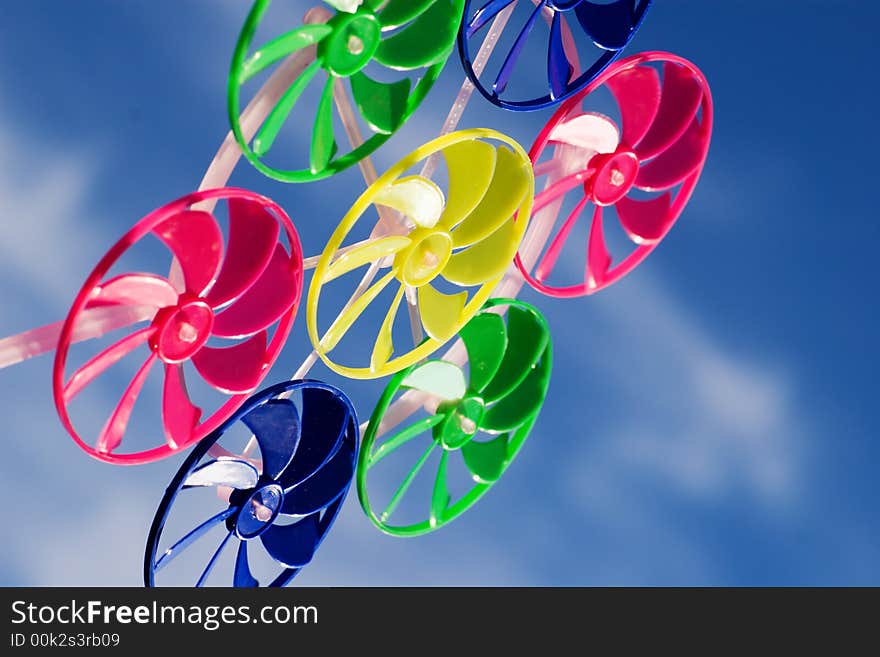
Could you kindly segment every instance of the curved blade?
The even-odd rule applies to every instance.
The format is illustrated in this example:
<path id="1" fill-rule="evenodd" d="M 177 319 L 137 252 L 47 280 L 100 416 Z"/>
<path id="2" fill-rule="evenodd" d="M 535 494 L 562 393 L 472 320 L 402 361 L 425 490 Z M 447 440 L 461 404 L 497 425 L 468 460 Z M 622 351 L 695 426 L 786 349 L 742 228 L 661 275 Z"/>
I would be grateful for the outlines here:
<path id="1" fill-rule="evenodd" d="M 693 121 L 701 104 L 703 93 L 699 81 L 684 67 L 667 61 L 663 69 L 663 80 L 661 100 L 654 120 L 647 134 L 635 147 L 636 154 L 641 161 L 648 160 L 665 150 L 681 137 Z"/>
<path id="2" fill-rule="evenodd" d="M 431 527 L 437 527 L 443 520 L 450 501 L 450 496 L 447 483 L 447 473 L 448 451 L 444 450 L 441 455 L 432 493 L 429 523 Z"/>
<path id="3" fill-rule="evenodd" d="M 585 32 L 598 47 L 607 50 L 620 50 L 627 44 L 633 32 L 634 14 L 633 0 L 618 0 L 609 4 L 597 4 L 593 2 L 581 2 L 574 8 L 577 18 Z"/>
<path id="4" fill-rule="evenodd" d="M 542 357 L 541 361 L 529 373 L 518 386 L 504 396 L 487 410 L 480 425 L 480 429 L 487 432 L 498 433 L 513 431 L 537 415 L 543 405 L 546 394 L 551 368 L 550 358 Z"/>
<path id="5" fill-rule="evenodd" d="M 229 338 L 239 338 L 251 335 L 271 326 L 290 310 L 299 297 L 301 273 L 299 265 L 290 258 L 282 245 L 278 243 L 268 265 L 257 280 L 226 310 L 216 315 L 211 335 Z"/>
<path id="6" fill-rule="evenodd" d="M 135 332 L 113 344 L 95 356 L 74 372 L 65 385 L 62 395 L 66 403 L 74 398 L 97 377 L 123 358 L 148 341 L 156 330 L 154 327 L 150 326 Z"/>
<path id="7" fill-rule="evenodd" d="M 318 514 L 312 514 L 291 525 L 273 525 L 259 537 L 271 557 L 280 564 L 290 568 L 295 568 L 307 565 L 313 557 L 319 538 Z"/>
<path id="8" fill-rule="evenodd" d="M 178 293 L 168 280 L 154 275 L 138 273 L 139 274 L 126 274 L 115 277 L 102 284 L 93 293 L 87 304 L 89 308 L 105 305 L 123 305 L 146 306 L 161 308 L 177 304 Z"/>
<path id="9" fill-rule="evenodd" d="M 320 69 L 320 63 L 316 60 L 306 68 L 291 84 L 272 109 L 253 139 L 252 146 L 254 152 L 257 156 L 261 157 L 269 152 L 273 146 L 282 128 L 299 99 Z"/>
<path id="10" fill-rule="evenodd" d="M 352 95 L 356 105 L 367 124 L 377 133 L 390 135 L 400 127 L 405 119 L 408 107 L 408 101 L 411 85 L 409 77 L 392 83 L 384 83 L 373 80 L 362 72 L 357 72 L 349 78 L 351 83 Z"/>
<path id="11" fill-rule="evenodd" d="M 486 4 L 477 11 L 467 25 L 466 35 L 469 39 L 504 9 L 517 0 L 490 0 Z"/>
<path id="12" fill-rule="evenodd" d="M 238 84 L 242 85 L 255 75 L 276 62 L 303 48 L 316 44 L 333 31 L 332 27 L 323 23 L 305 25 L 290 31 L 272 40 L 251 55 L 242 65 L 238 74 Z"/>
<path id="13" fill-rule="evenodd" d="M 497 230 L 514 215 L 528 193 L 532 172 L 530 164 L 521 160 L 513 152 L 506 148 L 498 148 L 497 153 L 497 160 L 492 180 L 481 201 L 467 217 L 452 230 L 453 248 L 459 248 L 469 246 L 483 240 Z"/>
<path id="14" fill-rule="evenodd" d="M 461 18 L 460 11 L 460 3 L 449 0 L 436 0 L 433 4 L 405 27 L 382 40 L 374 56 L 375 61 L 387 67 L 398 70 L 410 70 L 430 66 L 445 60 L 454 44 Z"/>
<path id="15" fill-rule="evenodd" d="M 644 139 L 656 117 L 661 103 L 661 85 L 659 75 L 655 69 L 649 66 L 636 66 L 617 73 L 605 83 L 614 97 L 620 110 L 623 127 L 623 141 L 631 147 L 635 147 Z"/>
<path id="16" fill-rule="evenodd" d="M 510 264 L 518 247 L 525 227 L 521 225 L 526 218 L 511 218 L 490 236 L 458 253 L 453 254 L 442 272 L 443 277 L 454 284 L 469 286 L 482 284 L 502 275 Z"/>
<path id="17" fill-rule="evenodd" d="M 538 17 L 546 4 L 546 0 L 542 0 L 535 7 L 510 49 L 497 75 L 493 84 L 493 89 L 496 94 L 500 94 L 504 92 L 510 79 L 512 73 L 529 35 L 533 29 Z"/>
<path id="18" fill-rule="evenodd" d="M 467 140 L 446 148 L 442 152 L 446 165 L 448 181 L 448 195 L 443 213 L 439 223 L 450 230 L 469 215 L 480 203 L 489 189 L 494 176 L 494 171 L 496 166 L 498 149 L 490 143 L 477 140 Z"/>
<path id="19" fill-rule="evenodd" d="M 572 66 L 568 60 L 563 44 L 561 24 L 561 12 L 554 12 L 550 32 L 550 38 L 548 48 L 548 80 L 552 99 L 557 99 L 564 95 L 573 70 Z"/>
<path id="20" fill-rule="evenodd" d="M 683 181 L 701 166 L 705 150 L 705 142 L 708 137 L 703 131 L 699 121 L 695 118 L 688 129 L 677 142 L 660 154 L 654 159 L 642 165 L 635 181 L 635 186 L 641 189 L 651 191 L 658 191 L 671 188 Z"/>
<path id="21" fill-rule="evenodd" d="M 431 394 L 445 401 L 453 401 L 465 397 L 467 386 L 462 370 L 456 365 L 447 361 L 437 360 L 431 360 L 415 368 L 401 383 L 402 387 L 410 388 Z"/>
<path id="22" fill-rule="evenodd" d="M 590 230 L 585 278 L 589 287 L 596 288 L 603 284 L 612 261 L 605 242 L 603 220 L 603 206 L 596 206 Z"/>
<path id="23" fill-rule="evenodd" d="M 247 552 L 247 541 L 240 541 L 236 559 L 233 580 L 233 586 L 243 588 L 259 587 L 259 583 L 252 575 L 249 566 Z"/>
<path id="24" fill-rule="evenodd" d="M 277 245 L 280 228 L 277 220 L 263 205 L 251 200 L 231 197 L 228 201 L 229 215 L 229 233 L 224 261 L 216 281 L 208 293 L 206 300 L 212 308 L 219 308 L 237 297 L 251 286 L 260 276 L 269 264 Z"/>
<path id="25" fill-rule="evenodd" d="M 205 381 L 215 388 L 228 394 L 245 394 L 254 390 L 269 365 L 266 352 L 267 332 L 263 330 L 249 339 L 232 347 L 224 348 L 204 347 L 192 357 L 192 362 Z"/>
<path id="26" fill-rule="evenodd" d="M 286 490 L 298 484 L 311 476 L 339 451 L 351 421 L 347 407 L 330 392 L 322 389 L 306 388 L 302 390 L 302 421 L 301 438 L 294 457 L 278 478 L 279 484 Z"/>
<path id="27" fill-rule="evenodd" d="M 421 322 L 428 336 L 440 342 L 444 342 L 452 337 L 458 329 L 461 323 L 461 317 L 467 301 L 468 293 L 464 291 L 451 295 L 447 295 L 437 291 L 430 283 L 418 288 L 418 304 Z"/>
<path id="28" fill-rule="evenodd" d="M 462 457 L 476 482 L 486 484 L 491 484 L 498 480 L 508 465 L 508 442 L 509 436 L 505 434 L 487 442 L 473 440 L 464 445 L 461 449 Z"/>
<path id="29" fill-rule="evenodd" d="M 113 412 L 102 429 L 97 439 L 95 449 L 102 453 L 110 453 L 118 447 L 126 430 L 129 419 L 135 403 L 141 391 L 143 385 L 153 365 L 158 359 L 155 354 L 151 354 L 134 376 L 116 406 Z"/>
<path id="30" fill-rule="evenodd" d="M 417 17 L 426 11 L 436 0 L 388 0 L 378 15 L 383 30 L 387 30 L 394 29 Z"/>
<path id="31" fill-rule="evenodd" d="M 286 491 L 281 513 L 288 515 L 302 516 L 318 512 L 328 506 L 346 492 L 354 475 L 355 461 L 355 453 L 353 445 L 341 447 L 332 458 L 312 476 L 295 487 Z"/>
<path id="32" fill-rule="evenodd" d="M 601 114 L 588 112 L 579 114 L 571 117 L 554 127 L 549 137 L 550 141 L 565 143 L 589 151 L 587 159 L 596 153 L 612 153 L 617 150 L 620 140 L 618 128 L 609 118 Z"/>
<path id="33" fill-rule="evenodd" d="M 392 270 L 366 290 L 350 307 L 337 317 L 320 340 L 321 347 L 328 352 L 333 350 L 345 336 L 359 317 L 364 313 L 367 308 L 395 278 L 396 271 Z"/>
<path id="34" fill-rule="evenodd" d="M 154 564 L 154 571 L 159 571 L 161 568 L 166 566 L 184 550 L 215 526 L 224 521 L 236 512 L 239 508 L 234 506 L 226 509 L 202 523 L 188 533 L 161 554 Z"/>
<path id="35" fill-rule="evenodd" d="M 485 312 L 476 316 L 467 323 L 460 332 L 460 336 L 465 346 L 467 352 L 470 384 L 470 388 L 478 392 L 482 392 L 496 374 L 502 362 L 507 346 L 507 333 L 503 318 L 495 313 Z"/>
<path id="36" fill-rule="evenodd" d="M 213 216 L 205 212 L 188 210 L 178 213 L 159 224 L 152 232 L 167 246 L 179 263 L 182 270 L 187 292 L 199 295 L 213 282 L 218 271 L 222 257 L 222 248 L 223 240 L 220 228 Z"/>
<path id="37" fill-rule="evenodd" d="M 428 228 L 435 227 L 443 211 L 445 199 L 442 190 L 432 181 L 421 176 L 409 176 L 398 180 L 380 190 L 374 200 L 375 204 L 387 206 L 400 212 L 413 220 L 417 225 Z"/>
<path id="38" fill-rule="evenodd" d="M 411 244 L 411 238 L 404 236 L 391 236 L 373 240 L 355 247 L 336 258 L 328 268 L 322 279 L 322 283 L 327 283 L 357 268 L 396 254 Z"/>
<path id="39" fill-rule="evenodd" d="M 615 205 L 621 225 L 632 241 L 638 244 L 649 244 L 654 243 L 664 236 L 674 221 L 674 217 L 670 211 L 671 196 L 668 192 L 654 199 L 642 201 L 632 199 L 625 197 Z"/>
<path id="40" fill-rule="evenodd" d="M 483 392 L 483 400 L 488 403 L 503 397 L 520 384 L 536 364 L 546 348 L 549 338 L 546 328 L 527 311 L 512 305 L 507 312 L 507 332 L 508 340 L 506 352 L 495 376 Z"/>
<path id="41" fill-rule="evenodd" d="M 301 431 L 299 414 L 294 403 L 287 399 L 272 399 L 253 409 L 242 418 L 242 422 L 252 431 L 256 438 L 259 446 L 262 464 L 261 473 L 276 480 L 288 466 L 297 450 L 301 439 Z"/>
<path id="42" fill-rule="evenodd" d="M 374 372 L 387 363 L 393 353 L 394 348 L 393 343 L 393 328 L 400 304 L 405 292 L 405 286 L 400 286 L 384 319 L 376 339 L 371 355 L 370 368 Z"/>
<path id="43" fill-rule="evenodd" d="M 310 170 L 314 175 L 326 169 L 338 149 L 334 136 L 333 119 L 333 94 L 335 79 L 333 75 L 328 75 L 318 106 L 315 118 L 310 149 Z"/>
<path id="44" fill-rule="evenodd" d="M 232 458 L 222 457 L 201 465 L 192 472 L 183 483 L 184 488 L 195 487 L 203 487 L 224 486 L 238 490 L 244 490 L 255 487 L 260 477 L 255 467 L 247 462 Z"/>
<path id="45" fill-rule="evenodd" d="M 175 449 L 189 443 L 201 416 L 202 411 L 191 402 L 186 385 L 182 365 L 166 364 L 163 391 L 162 410 L 163 426 L 166 442 L 170 446 Z"/>

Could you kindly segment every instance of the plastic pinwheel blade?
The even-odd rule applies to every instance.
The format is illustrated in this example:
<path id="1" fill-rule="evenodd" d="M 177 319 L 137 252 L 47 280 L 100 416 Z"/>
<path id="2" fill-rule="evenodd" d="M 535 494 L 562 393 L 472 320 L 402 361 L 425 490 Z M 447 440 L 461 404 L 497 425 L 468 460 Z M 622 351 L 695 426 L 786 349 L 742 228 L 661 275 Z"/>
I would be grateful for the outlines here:
<path id="1" fill-rule="evenodd" d="M 520 145 L 503 135 L 488 129 L 458 131 L 430 142 L 397 163 L 363 194 L 337 228 L 322 254 L 311 284 L 307 309 L 309 336 L 317 353 L 332 370 L 352 378 L 376 378 L 398 372 L 426 357 L 452 337 L 474 316 L 507 271 L 528 226 L 534 192 L 534 172 Z M 323 287 L 369 264 L 370 269 L 358 288 L 358 293 L 329 326 L 318 330 L 317 315 Z M 350 332 L 371 331 L 376 338 L 365 365 L 346 365 L 336 361 L 334 352 Z M 344 246 L 370 205 L 394 210 L 403 221 L 389 228 L 382 224 L 371 229 L 378 237 Z M 395 323 L 410 309 L 412 323 L 417 318 L 421 334 L 428 338 L 408 351 L 393 339 Z M 444 164 L 447 175 L 442 186 L 421 175 L 404 175 L 411 169 L 427 161 L 427 167 Z M 373 314 L 373 308 L 383 320 L 372 330 L 361 317 Z"/>
<path id="2" fill-rule="evenodd" d="M 638 30 L 653 0 L 615 0 L 611 2 L 598 2 L 591 0 L 534 0 L 466 0 L 464 10 L 464 18 L 458 36 L 458 47 L 467 75 L 484 97 L 497 106 L 514 111 L 533 111 L 555 106 L 590 86 L 622 53 Z M 502 20 L 512 35 L 509 46 L 490 59 L 484 71 L 476 68 L 477 54 L 492 22 Z M 546 83 L 541 87 L 529 86 L 531 65 L 536 59 L 545 61 Z M 581 63 L 581 55 L 586 55 L 586 61 Z"/>
<path id="3" fill-rule="evenodd" d="M 266 389 L 252 396 L 239 411 L 200 443 L 186 459 L 162 499 L 150 531 L 144 562 L 145 584 L 155 586 L 159 570 L 164 584 L 196 583 L 196 587 L 220 581 L 242 587 L 286 585 L 310 561 L 335 520 L 353 478 L 358 444 L 358 424 L 351 402 L 337 389 L 316 381 L 289 381 Z M 168 520 L 173 517 L 177 497 L 208 488 L 217 489 L 214 503 L 224 507 L 218 512 L 206 508 L 208 519 L 169 544 L 160 554 L 159 546 Z M 219 528 L 226 530 L 221 542 L 199 572 L 186 572 L 193 560 L 180 560 L 176 569 L 168 566 L 195 544 L 206 544 Z M 259 456 L 242 447 L 241 432 L 229 432 L 240 421 L 253 434 L 259 449 Z M 229 544 L 239 543 L 234 561 L 224 575 L 219 575 L 222 554 Z M 171 571 L 177 572 L 178 581 L 169 580 Z M 208 505 L 211 498 L 203 496 L 197 499 Z M 300 402 L 294 402 L 296 392 L 301 393 Z"/>
<path id="4" fill-rule="evenodd" d="M 691 63 L 670 53 L 650 52 L 636 55 L 610 66 L 594 83 L 559 109 L 533 145 L 531 156 L 536 165 L 550 146 L 555 158 L 540 165 L 551 172 L 535 205 L 536 217 L 550 224 L 568 194 L 580 194 L 573 210 L 559 227 L 542 227 L 552 235 L 542 254 L 531 252 L 527 261 L 535 263 L 527 268 L 525 254 L 517 254 L 516 265 L 534 288 L 553 297 L 587 296 L 613 284 L 636 268 L 668 234 L 691 198 L 706 160 L 711 139 L 713 112 L 711 93 L 704 75 Z M 615 126 L 610 118 L 581 110 L 590 100 L 590 93 L 606 85 L 619 108 L 620 126 Z M 586 255 L 582 281 L 564 285 L 549 281 L 558 262 L 574 253 Z M 621 253 L 611 251 L 606 235 L 615 219 L 633 246 Z M 589 221 L 588 244 L 569 246 L 575 223 Z"/>
<path id="5" fill-rule="evenodd" d="M 309 182 L 332 176 L 358 163 L 385 143 L 415 112 L 438 77 L 454 45 L 461 18 L 464 0 L 414 0 L 353 3 L 346 0 L 334 0 L 335 15 L 326 8 L 315 8 L 306 15 L 307 24 L 295 28 L 253 50 L 255 37 L 264 19 L 270 21 L 269 0 L 256 0 L 238 38 L 228 82 L 227 107 L 233 132 L 247 159 L 266 176 L 288 182 Z M 273 147 L 283 139 L 283 129 L 291 121 L 313 125 L 307 165 L 293 168 L 276 165 L 280 157 Z M 242 126 L 241 88 L 272 68 L 273 72 L 258 94 L 268 108 L 260 117 L 263 121 L 252 135 Z M 358 113 L 370 132 L 363 141 L 352 142 L 350 149 L 340 143 L 335 132 L 336 116 L 349 128 L 356 127 Z M 316 106 L 310 106 L 312 94 L 306 92 L 312 86 L 322 89 Z M 389 74 L 379 76 L 367 75 L 367 70 L 384 67 Z"/>
<path id="6" fill-rule="evenodd" d="M 460 366 L 448 361 L 429 361 L 398 373 L 388 385 L 370 419 L 357 465 L 357 487 L 362 507 L 372 522 L 384 532 L 399 536 L 412 536 L 434 531 L 464 513 L 499 479 L 521 449 L 543 404 L 548 388 L 552 365 L 552 351 L 547 323 L 536 309 L 522 302 L 508 299 L 492 299 L 461 331 L 468 358 L 466 379 Z M 410 453 L 420 455 L 410 469 L 403 474 L 401 482 L 383 507 L 370 498 L 368 475 L 374 467 L 395 461 L 389 457 L 406 446 L 417 442 L 421 445 Z M 388 433 L 379 435 L 393 401 L 403 391 L 424 393 L 428 399 L 417 401 L 426 409 L 436 409 L 432 414 L 403 427 L 393 426 Z M 464 492 L 450 490 L 451 470 L 457 467 L 466 469 L 474 483 Z M 430 500 L 414 501 L 413 482 L 418 479 L 434 478 Z M 428 517 L 422 521 L 397 520 L 404 506 L 419 509 Z M 439 461 L 434 472 L 431 465 L 439 451 Z M 392 425 L 400 421 L 395 410 Z M 495 391 L 493 397 L 486 396 L 487 391 Z"/>
<path id="7" fill-rule="evenodd" d="M 269 199 L 244 190 L 228 188 L 199 192 L 176 200 L 144 217 L 116 243 L 91 273 L 75 299 L 61 330 L 53 374 L 55 401 L 62 422 L 79 446 L 96 458 L 115 463 L 137 464 L 155 461 L 193 445 L 227 419 L 263 379 L 282 348 L 293 323 L 302 287 L 302 256 L 298 236 L 288 215 Z M 80 395 L 118 363 L 132 362 L 140 358 L 139 365 L 93 443 L 82 438 L 75 427 L 69 409 Z M 133 323 L 144 322 L 68 374 L 68 365 L 79 322 L 96 308 L 122 312 L 132 308 Z M 162 379 L 161 432 L 152 427 L 150 435 L 165 435 L 163 444 L 135 449 L 125 441 L 134 412 L 144 393 L 158 377 Z M 143 241 L 157 239 L 172 261 L 171 272 L 164 257 L 155 267 L 164 273 L 125 273 L 108 278 L 108 271 L 125 267 L 128 251 Z M 222 200 L 228 200 L 228 230 L 225 235 L 214 214 L 192 208 Z M 189 386 L 198 377 L 214 391 L 212 399 L 192 401 Z M 208 346 L 217 338 L 223 338 L 224 346 Z M 186 363 L 192 363 L 196 372 L 184 372 Z"/>

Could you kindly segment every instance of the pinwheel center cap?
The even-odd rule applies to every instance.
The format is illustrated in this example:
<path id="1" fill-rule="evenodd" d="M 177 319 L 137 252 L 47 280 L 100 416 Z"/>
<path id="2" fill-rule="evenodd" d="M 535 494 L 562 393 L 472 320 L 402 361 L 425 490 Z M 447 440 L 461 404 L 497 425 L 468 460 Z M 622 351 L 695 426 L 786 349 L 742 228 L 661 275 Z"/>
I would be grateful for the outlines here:
<path id="1" fill-rule="evenodd" d="M 626 150 L 609 155 L 599 165 L 593 178 L 592 196 L 595 203 L 600 206 L 608 206 L 618 202 L 631 190 L 639 171 L 639 162 L 637 157 L 632 151 Z"/>
<path id="2" fill-rule="evenodd" d="M 414 287 L 420 287 L 427 284 L 437 276 L 447 264 L 452 253 L 452 239 L 449 233 L 430 229 L 417 229 L 410 234 L 413 243 L 395 257 L 395 265 L 398 269 L 400 279 L 407 285 Z"/>
<path id="3" fill-rule="evenodd" d="M 326 70 L 339 77 L 348 77 L 359 71 L 367 65 L 373 57 L 380 43 L 381 37 L 381 26 L 376 17 L 369 12 L 363 10 L 355 14 L 338 14 L 332 21 L 334 32 L 319 44 L 319 57 L 323 60 Z"/>
<path id="4" fill-rule="evenodd" d="M 439 427 L 439 435 L 435 436 L 446 450 L 454 450 L 459 449 L 471 440 L 478 431 L 485 409 L 483 401 L 477 397 L 465 397 L 446 410 L 447 418 Z"/>
<path id="5" fill-rule="evenodd" d="M 176 306 L 161 309 L 154 318 L 153 325 L 156 329 L 150 340 L 150 346 L 163 362 L 170 364 L 177 364 L 189 359 L 206 344 L 213 328 L 214 315 L 210 306 L 201 299 L 182 303 Z"/>
<path id="6" fill-rule="evenodd" d="M 248 540 L 258 536 L 270 527 L 279 514 L 284 498 L 283 489 L 277 484 L 271 483 L 253 491 L 243 504 L 236 519 L 235 532 L 241 539 Z"/>

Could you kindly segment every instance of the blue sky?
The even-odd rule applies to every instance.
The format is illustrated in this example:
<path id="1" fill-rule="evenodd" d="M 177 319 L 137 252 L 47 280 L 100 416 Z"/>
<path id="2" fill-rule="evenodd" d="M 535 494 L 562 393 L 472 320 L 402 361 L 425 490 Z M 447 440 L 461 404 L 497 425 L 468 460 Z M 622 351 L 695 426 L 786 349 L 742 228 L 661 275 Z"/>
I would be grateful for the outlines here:
<path id="1" fill-rule="evenodd" d="M 554 301 L 526 292 L 522 297 L 540 305 L 552 327 L 556 352 L 550 395 L 532 437 L 502 481 L 470 513 L 430 537 L 394 540 L 374 530 L 351 495 L 330 537 L 297 583 L 316 585 L 681 585 L 880 584 L 880 535 L 875 468 L 878 457 L 876 281 L 873 252 L 880 236 L 875 207 L 873 158 L 877 150 L 874 32 L 880 9 L 865 1 L 700 2 L 696 0 L 658 0 L 628 52 L 663 48 L 700 65 L 712 85 L 717 118 L 709 160 L 694 198 L 666 242 L 629 279 L 587 300 Z M 226 133 L 225 81 L 229 58 L 248 5 L 242 0 L 33 2 L 7 6 L 0 30 L 0 265 L 3 278 L 0 336 L 61 319 L 93 264 L 134 221 L 152 209 L 194 189 Z M 9 519 L 0 548 L 0 585 L 138 585 L 146 530 L 163 491 L 182 457 L 137 468 L 114 468 L 80 454 L 55 417 L 50 388 L 51 357 L 42 357 L 0 372 L 0 393 L 6 424 L 0 486 Z M 231 182 L 274 197 L 293 216 L 308 254 L 318 253 L 340 217 L 364 188 L 356 170 L 310 186 L 288 186 L 265 179 L 242 163 Z M 375 159 L 381 171 L 438 129 L 464 73 L 453 57 L 426 105 Z M 549 114 L 509 115 L 475 99 L 461 125 L 496 127 L 528 146 Z M 383 382 L 347 382 L 318 366 L 314 374 L 348 390 L 365 419 L 382 390 Z M 270 381 L 289 376 L 308 349 L 301 315 Z M 280 10 L 296 17 L 309 5 L 299 0 Z"/>

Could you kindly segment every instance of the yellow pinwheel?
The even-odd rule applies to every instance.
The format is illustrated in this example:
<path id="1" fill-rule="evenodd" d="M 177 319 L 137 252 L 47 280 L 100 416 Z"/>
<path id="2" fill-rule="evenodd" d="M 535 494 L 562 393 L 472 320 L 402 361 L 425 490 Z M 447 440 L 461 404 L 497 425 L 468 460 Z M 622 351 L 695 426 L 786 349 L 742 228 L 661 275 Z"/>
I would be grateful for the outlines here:
<path id="1" fill-rule="evenodd" d="M 316 353 L 334 371 L 349 378 L 368 379 L 390 375 L 425 358 L 449 339 L 480 310 L 510 265 L 526 230 L 534 195 L 534 179 L 530 160 L 520 145 L 507 136 L 490 129 L 473 129 L 456 132 L 429 142 L 402 159 L 364 192 L 339 224 L 319 259 L 307 298 L 307 328 Z M 325 330 L 318 329 L 319 301 L 326 285 L 348 275 L 368 266 L 359 289 Z M 349 351 L 341 345 L 356 323 L 360 329 L 370 321 L 379 325 L 371 330 L 376 337 L 368 365 L 341 365 L 331 358 L 332 351 Z M 396 221 L 377 224 L 369 240 L 342 246 L 370 206 L 393 211 Z M 398 352 L 395 347 L 395 323 L 405 303 L 411 307 L 410 323 L 426 333 L 426 338 L 410 350 Z M 408 175 L 409 170 L 426 160 L 429 168 L 445 164 L 441 185 L 422 175 Z M 374 313 L 373 307 L 388 308 L 384 315 Z"/>

